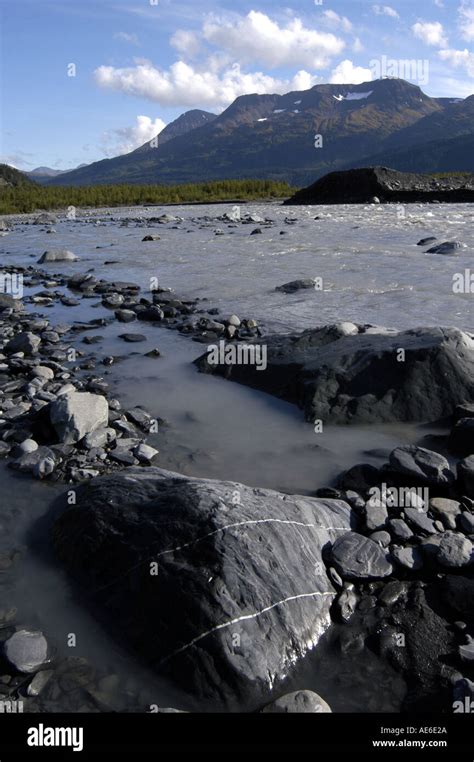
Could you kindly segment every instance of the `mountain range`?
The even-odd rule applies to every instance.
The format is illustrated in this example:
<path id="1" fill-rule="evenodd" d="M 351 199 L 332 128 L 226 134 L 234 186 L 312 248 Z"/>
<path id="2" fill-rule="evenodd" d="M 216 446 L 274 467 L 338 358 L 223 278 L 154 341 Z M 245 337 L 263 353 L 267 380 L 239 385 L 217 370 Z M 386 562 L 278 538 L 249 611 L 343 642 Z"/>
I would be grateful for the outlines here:
<path id="1" fill-rule="evenodd" d="M 198 110 L 188 111 L 166 127 L 158 137 L 130 153 L 41 179 L 46 185 L 78 185 L 126 183 L 151 183 L 170 184 L 223 179 L 260 178 L 286 181 L 296 186 L 305 185 L 332 171 L 375 165 L 389 166 L 399 170 L 421 172 L 474 171 L 474 94 L 465 99 L 431 98 L 417 86 L 400 79 L 384 78 L 356 85 L 321 84 L 304 91 L 294 91 L 284 95 L 272 94 L 240 96 L 220 115 Z"/>

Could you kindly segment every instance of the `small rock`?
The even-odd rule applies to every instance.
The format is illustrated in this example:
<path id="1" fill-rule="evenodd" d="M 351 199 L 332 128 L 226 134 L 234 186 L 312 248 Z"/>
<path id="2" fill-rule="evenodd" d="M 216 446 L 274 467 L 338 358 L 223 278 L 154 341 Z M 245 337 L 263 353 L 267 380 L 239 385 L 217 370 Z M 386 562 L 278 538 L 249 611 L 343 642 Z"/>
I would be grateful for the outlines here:
<path id="1" fill-rule="evenodd" d="M 423 567 L 423 557 L 420 551 L 417 547 L 407 547 L 403 548 L 399 547 L 394 547 L 391 553 L 392 557 L 396 560 L 399 565 L 409 570 L 417 570 Z"/>
<path id="2" fill-rule="evenodd" d="M 307 690 L 301 690 L 283 696 L 264 707 L 261 713 L 331 713 L 332 711 L 330 707 L 317 693 Z"/>
<path id="3" fill-rule="evenodd" d="M 441 565 L 451 568 L 459 568 L 470 564 L 473 551 L 473 546 L 471 541 L 462 534 L 454 532 L 446 532 L 443 536 L 439 546 L 436 558 Z"/>
<path id="4" fill-rule="evenodd" d="M 48 250 L 50 251 L 45 251 L 38 261 L 38 264 L 42 264 L 46 263 L 62 261 L 78 261 L 79 257 L 74 254 L 68 250 Z"/>
<path id="5" fill-rule="evenodd" d="M 378 544 L 354 531 L 343 535 L 336 540 L 331 549 L 331 558 L 334 565 L 343 578 L 352 579 L 374 579 L 388 576 L 392 573 L 393 569 L 385 554 Z"/>
<path id="6" fill-rule="evenodd" d="M 16 671 L 23 673 L 30 673 L 35 672 L 48 662 L 48 644 L 42 632 L 38 631 L 33 631 L 24 629 L 16 632 L 4 643 L 4 655 L 7 660 Z"/>
<path id="7" fill-rule="evenodd" d="M 137 343 L 146 341 L 146 337 L 144 335 L 138 334 L 134 334 L 126 333 L 128 334 L 123 334 L 119 335 L 119 338 L 123 339 L 125 342 L 130 343 Z"/>

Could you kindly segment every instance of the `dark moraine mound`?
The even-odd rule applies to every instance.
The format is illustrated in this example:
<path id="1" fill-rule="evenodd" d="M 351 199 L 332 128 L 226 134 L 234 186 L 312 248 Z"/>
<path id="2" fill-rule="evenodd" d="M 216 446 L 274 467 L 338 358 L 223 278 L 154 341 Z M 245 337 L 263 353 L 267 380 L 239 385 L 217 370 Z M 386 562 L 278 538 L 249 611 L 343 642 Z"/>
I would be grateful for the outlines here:
<path id="1" fill-rule="evenodd" d="M 376 198 L 383 202 L 428 202 L 433 201 L 462 203 L 474 201 L 474 175 L 461 173 L 443 176 L 401 172 L 383 167 L 369 167 L 329 173 L 310 186 L 302 189 L 283 203 L 292 205 L 301 204 L 324 204 L 367 203 Z"/>
<path id="2" fill-rule="evenodd" d="M 259 351 L 267 350 L 267 368 L 254 364 L 209 364 L 214 358 L 206 353 L 195 361 L 201 372 L 213 373 L 261 390 L 298 405 L 303 409 L 308 420 L 321 420 L 334 423 L 370 423 L 399 421 L 434 422 L 453 414 L 457 404 L 474 400 L 474 342 L 470 336 L 455 328 L 419 328 L 398 333 L 344 323 L 309 330 L 297 335 L 278 335 L 269 337 Z M 226 358 L 222 352 L 219 361 Z"/>
<path id="3" fill-rule="evenodd" d="M 190 478 L 156 468 L 134 468 L 81 485 L 77 494 L 77 505 L 67 509 L 55 522 L 54 539 L 59 556 L 95 602 L 99 603 L 112 626 L 160 673 L 170 678 L 207 707 L 253 709 L 268 702 L 272 688 L 297 660 L 313 647 L 331 622 L 329 612 L 336 595 L 322 560 L 322 550 L 351 529 L 351 507 L 341 500 L 291 496 L 269 490 L 252 488 L 236 483 Z"/>

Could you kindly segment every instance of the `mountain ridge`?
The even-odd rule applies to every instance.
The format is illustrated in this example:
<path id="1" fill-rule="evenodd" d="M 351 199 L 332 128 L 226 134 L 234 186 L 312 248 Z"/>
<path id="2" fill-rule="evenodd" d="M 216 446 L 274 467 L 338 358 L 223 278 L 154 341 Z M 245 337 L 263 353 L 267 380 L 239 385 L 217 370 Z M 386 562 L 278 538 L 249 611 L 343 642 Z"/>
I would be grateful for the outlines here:
<path id="1" fill-rule="evenodd" d="M 158 146 L 152 150 L 149 143 L 126 155 L 104 160 L 50 179 L 48 185 L 73 185 L 131 183 L 148 183 L 171 184 L 210 180 L 264 177 L 273 180 L 283 180 L 295 185 L 304 185 L 331 171 L 371 163 L 369 157 L 377 157 L 377 164 L 394 164 L 401 151 L 400 161 L 409 161 L 403 154 L 418 145 L 433 143 L 432 154 L 420 161 L 417 171 L 426 171 L 423 162 L 431 164 L 430 171 L 437 171 L 435 142 L 467 136 L 474 134 L 474 95 L 463 100 L 429 97 L 418 86 L 399 79 L 381 79 L 354 85 L 322 84 L 303 91 L 292 91 L 285 94 L 241 95 L 220 114 L 189 124 L 189 129 L 175 130 L 175 134 L 164 141 L 158 137 Z M 322 148 L 314 147 L 320 135 Z M 186 112 L 175 123 L 193 112 Z"/>

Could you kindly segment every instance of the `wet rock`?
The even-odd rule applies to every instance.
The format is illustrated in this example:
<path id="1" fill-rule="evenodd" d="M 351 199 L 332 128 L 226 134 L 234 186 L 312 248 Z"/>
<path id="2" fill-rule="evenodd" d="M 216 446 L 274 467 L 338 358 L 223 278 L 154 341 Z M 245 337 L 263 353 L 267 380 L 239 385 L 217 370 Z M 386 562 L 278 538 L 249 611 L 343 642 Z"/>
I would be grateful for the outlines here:
<path id="1" fill-rule="evenodd" d="M 329 705 L 319 695 L 312 691 L 306 690 L 301 690 L 283 696 L 264 707 L 261 713 L 331 713 L 332 711 Z"/>
<path id="2" fill-rule="evenodd" d="M 461 507 L 459 502 L 454 500 L 443 498 L 432 498 L 429 502 L 429 508 L 431 513 L 442 522 L 444 527 L 448 529 L 456 529 L 456 518 L 461 512 Z"/>
<path id="3" fill-rule="evenodd" d="M 468 512 L 464 512 L 458 516 L 458 525 L 465 533 L 470 535 L 474 535 L 474 515 Z"/>
<path id="4" fill-rule="evenodd" d="M 123 334 L 119 335 L 119 338 L 123 339 L 125 342 L 130 343 L 137 343 L 146 341 L 146 336 L 139 334 L 135 334 L 125 333 L 127 334 Z"/>
<path id="5" fill-rule="evenodd" d="M 51 368 L 44 366 L 39 366 L 33 367 L 32 372 L 32 376 L 38 378 L 43 379 L 49 381 L 54 379 L 54 372 Z"/>
<path id="6" fill-rule="evenodd" d="M 35 354 L 38 350 L 41 344 L 41 338 L 30 332 L 23 332 L 18 334 L 8 342 L 5 348 L 5 352 L 8 354 L 14 354 L 22 352 L 27 356 Z"/>
<path id="7" fill-rule="evenodd" d="M 15 299 L 12 295 L 0 293 L 0 313 L 1 313 L 7 310 L 12 310 L 15 312 L 20 312 L 24 310 L 24 306 L 22 301 L 19 299 Z"/>
<path id="8" fill-rule="evenodd" d="M 451 432 L 448 442 L 448 447 L 454 452 L 463 456 L 474 454 L 474 417 L 468 417 L 459 419 Z"/>
<path id="9" fill-rule="evenodd" d="M 137 315 L 134 311 L 127 309 L 120 309 L 115 312 L 115 315 L 118 321 L 123 323 L 127 323 L 135 321 L 137 319 Z"/>
<path id="10" fill-rule="evenodd" d="M 59 399 L 52 403 L 50 409 L 50 419 L 61 443 L 70 444 L 79 442 L 87 435 L 102 427 L 107 427 L 109 410 L 107 401 L 105 397 L 87 392 L 68 392 Z"/>
<path id="11" fill-rule="evenodd" d="M 32 224 L 37 225 L 46 225 L 57 224 L 58 218 L 54 215 L 50 213 L 45 213 L 40 214 L 34 221 Z"/>
<path id="12" fill-rule="evenodd" d="M 366 514 L 366 527 L 369 532 L 375 531 L 384 527 L 388 517 L 388 512 L 386 506 L 382 503 L 378 501 L 368 501 L 365 506 Z"/>
<path id="13" fill-rule="evenodd" d="M 115 308 L 119 307 L 123 304 L 125 300 L 123 295 L 121 294 L 112 293 L 107 295 L 103 297 L 102 302 L 103 306 L 111 308 Z"/>
<path id="14" fill-rule="evenodd" d="M 24 629 L 16 632 L 4 642 L 3 651 L 4 655 L 9 664 L 17 671 L 23 673 L 32 673 L 37 671 L 49 661 L 48 654 L 48 644 L 42 632 Z"/>
<path id="15" fill-rule="evenodd" d="M 142 240 L 142 242 L 150 242 L 159 240 L 162 238 L 158 235 L 146 235 Z"/>
<path id="16" fill-rule="evenodd" d="M 428 535 L 436 533 L 436 529 L 433 522 L 424 511 L 413 508 L 406 508 L 404 511 L 406 519 L 407 519 L 410 525 L 412 525 L 417 533 Z"/>
<path id="17" fill-rule="evenodd" d="M 400 566 L 411 571 L 421 569 L 423 565 L 423 556 L 418 547 L 393 547 L 391 551 L 391 555 Z"/>
<path id="18" fill-rule="evenodd" d="M 275 288 L 276 291 L 287 293 L 293 293 L 300 290 L 314 288 L 315 286 L 315 279 L 301 279 L 299 280 L 291 281 Z"/>
<path id="19" fill-rule="evenodd" d="M 54 674 L 54 670 L 43 670 L 36 673 L 32 680 L 29 684 L 27 690 L 27 695 L 31 697 L 35 697 L 39 696 L 50 680 Z"/>
<path id="20" fill-rule="evenodd" d="M 350 584 L 344 589 L 338 597 L 334 605 L 334 609 L 337 617 L 344 622 L 350 621 L 349 620 L 356 610 L 359 600 L 359 598 L 354 589 L 354 585 Z"/>
<path id="21" fill-rule="evenodd" d="M 470 564 L 473 556 L 473 546 L 471 541 L 462 534 L 454 532 L 446 532 L 441 539 L 436 557 L 439 563 L 443 566 L 451 568 L 460 568 Z"/>
<path id="22" fill-rule="evenodd" d="M 75 510 L 69 509 L 57 520 L 53 538 L 61 559 L 112 619 L 115 627 L 159 673 L 167 674 L 208 705 L 258 707 L 269 690 L 270 685 L 315 644 L 330 622 L 329 610 L 336 593 L 325 573 L 320 574 L 322 548 L 350 526 L 350 507 L 341 501 L 286 495 L 230 482 L 190 478 L 153 468 L 135 468 L 81 485 Z M 235 491 L 240 494 L 240 504 L 230 503 Z"/>
<path id="23" fill-rule="evenodd" d="M 437 239 L 436 237 L 430 236 L 432 237 L 427 237 L 420 240 L 417 244 L 419 246 L 426 246 L 436 241 Z"/>
<path id="24" fill-rule="evenodd" d="M 26 439 L 18 445 L 15 449 L 15 455 L 18 451 L 18 457 L 22 455 L 32 453 L 38 450 L 39 445 L 35 440 L 31 439 Z"/>
<path id="25" fill-rule="evenodd" d="M 474 663 L 474 641 L 469 635 L 467 644 L 459 646 L 459 654 L 463 662 L 466 662 L 471 664 Z"/>
<path id="26" fill-rule="evenodd" d="M 78 261 L 79 257 L 72 252 L 68 250 L 48 250 L 50 251 L 45 251 L 38 261 L 38 264 L 42 264 L 46 263 L 57 262 L 71 261 L 73 262 Z"/>
<path id="27" fill-rule="evenodd" d="M 72 297 L 63 296 L 60 300 L 63 305 L 65 306 L 72 307 L 79 306 L 81 301 L 77 299 Z"/>
<path id="28" fill-rule="evenodd" d="M 46 446 L 41 446 L 35 451 L 22 455 L 10 464 L 12 468 L 24 473 L 30 473 L 36 478 L 42 479 L 47 477 L 53 473 L 56 467 L 58 460 L 52 450 Z"/>
<path id="29" fill-rule="evenodd" d="M 388 528 L 395 540 L 401 540 L 405 541 L 411 539 L 413 536 L 413 531 L 409 527 L 404 520 L 400 519 L 390 519 L 388 523 Z"/>
<path id="30" fill-rule="evenodd" d="M 427 253 L 447 254 L 451 254 L 458 253 L 460 249 L 467 248 L 465 244 L 457 241 L 452 241 L 448 242 L 444 242 L 436 245 L 428 249 Z"/>
<path id="31" fill-rule="evenodd" d="M 159 349 L 155 348 L 149 352 L 145 353 L 145 356 L 151 358 L 157 358 L 161 356 L 161 353 Z"/>
<path id="32" fill-rule="evenodd" d="M 474 455 L 471 455 L 458 463 L 457 470 L 459 485 L 462 492 L 468 496 L 474 498 Z"/>
<path id="33" fill-rule="evenodd" d="M 136 457 L 139 462 L 150 464 L 154 461 L 159 454 L 159 451 L 143 443 L 140 443 L 133 452 L 134 456 Z"/>
<path id="34" fill-rule="evenodd" d="M 117 436 L 116 431 L 112 428 L 99 428 L 85 436 L 83 442 L 84 445 L 88 450 L 96 448 L 101 448 L 115 441 Z"/>
<path id="35" fill-rule="evenodd" d="M 412 445 L 407 445 L 394 449 L 390 455 L 390 465 L 391 469 L 412 479 L 417 483 L 420 483 L 435 487 L 448 485 L 454 482 L 455 477 L 446 458 L 439 454 L 430 450 Z"/>
<path id="36" fill-rule="evenodd" d="M 391 535 L 386 531 L 375 531 L 370 535 L 370 539 L 379 544 L 382 548 L 386 548 L 390 545 L 391 541 Z"/>
<path id="37" fill-rule="evenodd" d="M 376 579 L 388 576 L 392 573 L 393 568 L 385 553 L 377 543 L 355 532 L 351 532 L 344 535 L 336 540 L 330 551 L 331 561 L 344 579 Z"/>

